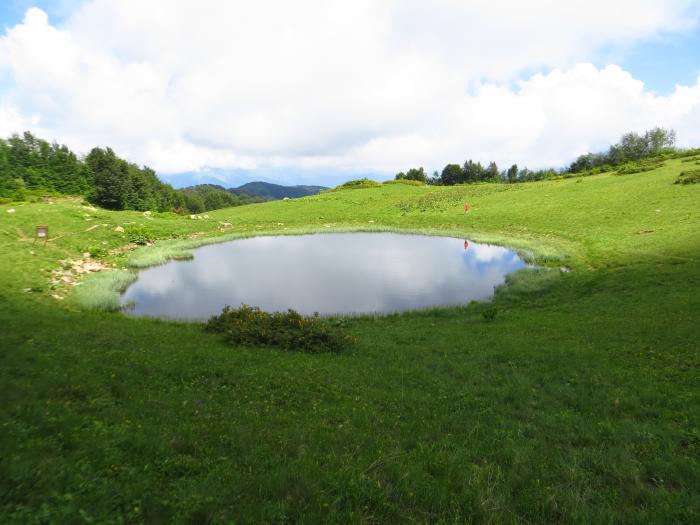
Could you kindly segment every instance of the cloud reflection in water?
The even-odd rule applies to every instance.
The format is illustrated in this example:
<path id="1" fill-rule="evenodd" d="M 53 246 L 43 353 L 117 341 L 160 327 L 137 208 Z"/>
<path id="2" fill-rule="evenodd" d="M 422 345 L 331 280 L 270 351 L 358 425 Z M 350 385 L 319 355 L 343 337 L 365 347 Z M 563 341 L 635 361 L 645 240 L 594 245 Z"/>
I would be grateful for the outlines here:
<path id="1" fill-rule="evenodd" d="M 180 319 L 205 319 L 220 312 L 224 305 L 238 306 L 244 303 L 270 311 L 282 311 L 291 308 L 305 314 L 389 312 L 443 305 L 453 305 L 491 297 L 495 286 L 504 282 L 505 275 L 524 267 L 525 263 L 512 251 L 501 247 L 471 243 L 466 250 L 462 239 L 379 233 L 358 233 L 273 237 L 260 237 L 206 246 L 196 250 L 192 261 L 175 261 L 140 272 L 138 280 L 122 295 L 122 302 L 133 301 L 135 305 L 129 314 Z"/>

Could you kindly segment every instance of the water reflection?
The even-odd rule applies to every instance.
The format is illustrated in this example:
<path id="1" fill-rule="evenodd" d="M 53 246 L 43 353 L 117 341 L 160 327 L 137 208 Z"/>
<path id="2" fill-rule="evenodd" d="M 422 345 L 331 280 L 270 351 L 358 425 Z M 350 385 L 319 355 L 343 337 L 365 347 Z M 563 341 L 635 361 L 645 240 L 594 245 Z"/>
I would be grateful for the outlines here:
<path id="1" fill-rule="evenodd" d="M 185 319 L 205 319 L 219 312 L 224 305 L 250 304 L 269 311 L 282 311 L 292 308 L 304 314 L 321 313 L 391 312 L 440 305 L 452 305 L 491 297 L 495 285 L 503 283 L 506 274 L 526 266 L 514 252 L 501 247 L 471 243 L 454 238 L 375 233 L 358 233 L 276 237 L 259 237 L 203 247 L 196 250 L 192 261 L 177 261 L 142 271 L 138 279 L 122 296 L 122 303 L 133 301 L 134 305 L 129 314 Z"/>

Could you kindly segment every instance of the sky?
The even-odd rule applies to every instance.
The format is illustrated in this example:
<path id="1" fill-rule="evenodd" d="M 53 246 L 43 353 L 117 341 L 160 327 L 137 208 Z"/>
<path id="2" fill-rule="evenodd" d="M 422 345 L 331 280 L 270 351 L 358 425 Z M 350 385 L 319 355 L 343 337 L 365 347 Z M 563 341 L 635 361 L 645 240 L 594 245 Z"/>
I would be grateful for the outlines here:
<path id="1" fill-rule="evenodd" d="M 207 181 L 232 187 L 254 179 L 287 184 L 335 185 L 363 175 L 382 180 L 413 167 L 440 170 L 448 163 L 496 161 L 503 169 L 513 163 L 533 169 L 564 166 L 583 152 L 603 150 L 626 132 L 661 126 L 677 130 L 680 147 L 700 146 L 700 0 L 469 0 L 256 0 L 0 0 L 0 137 L 27 130 L 86 154 L 93 146 L 112 147 L 120 156 L 155 169 L 162 178 L 178 187 Z"/>

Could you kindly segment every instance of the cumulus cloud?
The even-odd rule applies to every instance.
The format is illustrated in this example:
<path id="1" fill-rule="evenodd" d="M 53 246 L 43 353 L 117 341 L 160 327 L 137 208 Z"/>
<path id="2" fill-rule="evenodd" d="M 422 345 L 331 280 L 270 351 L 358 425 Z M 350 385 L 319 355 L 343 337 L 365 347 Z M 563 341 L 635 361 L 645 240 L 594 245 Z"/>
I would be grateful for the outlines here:
<path id="1" fill-rule="evenodd" d="M 57 28 L 42 10 L 33 8 L 0 39 L 0 69 L 11 78 L 10 87 L 0 95 L 0 131 L 38 129 L 82 151 L 94 145 L 110 145 L 121 154 L 165 173 L 214 169 L 294 168 L 303 170 L 346 169 L 394 172 L 419 164 L 431 169 L 468 157 L 540 166 L 562 164 L 578 154 L 614 141 L 624 131 L 659 125 L 675 127 L 686 143 L 700 144 L 700 80 L 693 86 L 679 86 L 670 96 L 653 96 L 638 80 L 614 65 L 600 70 L 587 63 L 603 49 L 622 47 L 660 34 L 687 31 L 697 22 L 700 8 L 690 0 L 589 0 L 516 2 L 391 0 L 260 2 L 93 0 L 80 7 Z"/>

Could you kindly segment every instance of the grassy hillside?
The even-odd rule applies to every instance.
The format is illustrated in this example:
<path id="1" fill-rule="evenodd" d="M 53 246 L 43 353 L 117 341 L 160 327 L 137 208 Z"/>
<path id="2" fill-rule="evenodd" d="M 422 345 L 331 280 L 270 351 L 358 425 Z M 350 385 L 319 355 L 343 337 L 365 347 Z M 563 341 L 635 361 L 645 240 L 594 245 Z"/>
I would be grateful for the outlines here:
<path id="1" fill-rule="evenodd" d="M 74 201 L 0 207 L 0 396 L 0 495 L 0 520 L 5 523 L 79 522 L 300 522 L 687 523 L 700 521 L 700 342 L 700 185 L 672 184 L 688 164 L 676 159 L 653 171 L 621 176 L 605 175 L 514 185 L 482 185 L 444 188 L 392 185 L 219 210 L 199 219 L 89 209 Z M 74 300 L 76 288 L 67 282 L 51 286 L 52 273 L 88 251 L 106 254 L 100 261 L 118 268 L 177 250 L 205 237 L 345 230 L 425 231 L 506 243 L 545 261 L 572 268 L 545 281 L 518 280 L 494 299 L 495 321 L 485 321 L 482 304 L 344 321 L 358 344 L 341 355 L 306 355 L 267 349 L 229 347 L 194 323 L 175 323 L 80 310 Z M 158 242 L 133 252 L 128 249 L 128 227 L 142 225 Z M 35 224 L 50 224 L 52 239 L 45 246 L 31 242 Z"/>

